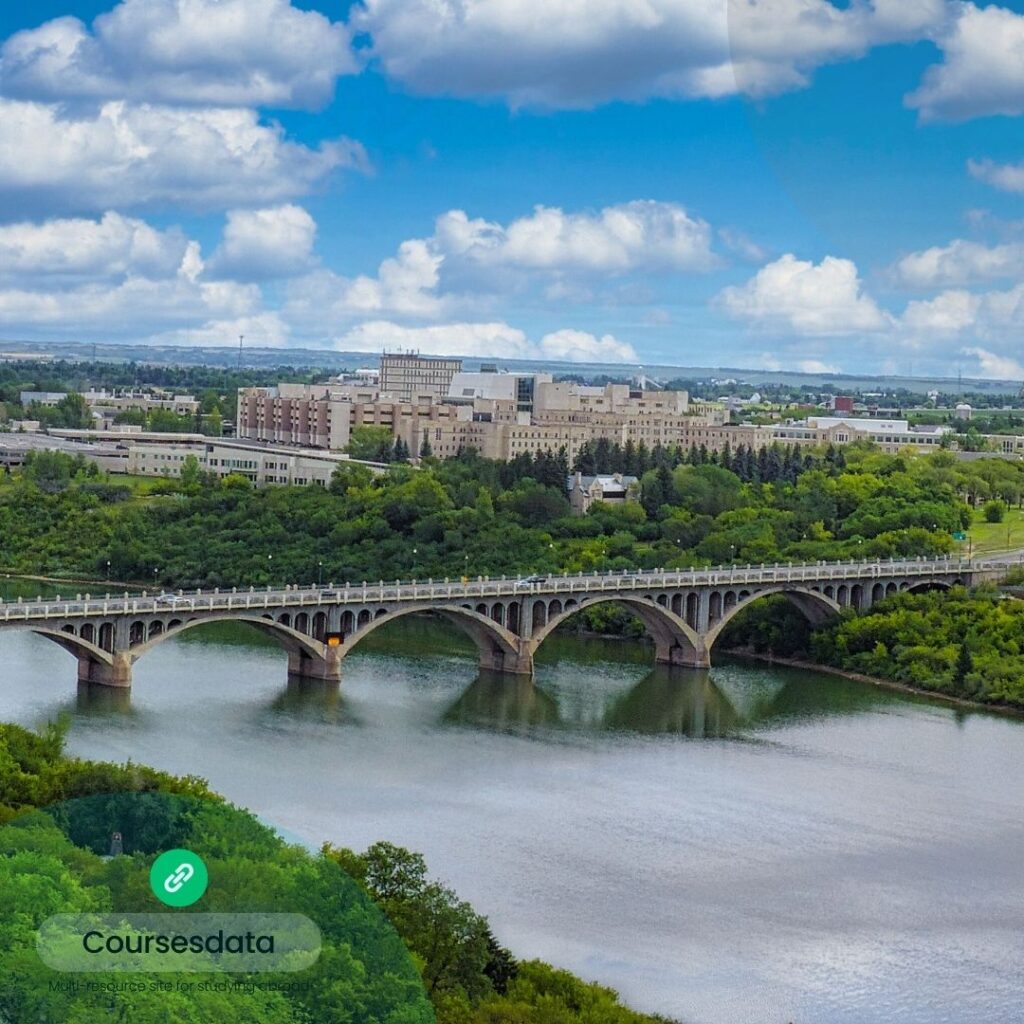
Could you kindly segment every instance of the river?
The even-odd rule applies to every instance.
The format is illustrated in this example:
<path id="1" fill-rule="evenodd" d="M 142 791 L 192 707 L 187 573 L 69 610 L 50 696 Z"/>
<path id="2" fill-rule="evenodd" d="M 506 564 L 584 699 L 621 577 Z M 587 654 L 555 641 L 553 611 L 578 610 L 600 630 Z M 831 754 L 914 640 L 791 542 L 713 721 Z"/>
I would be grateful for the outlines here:
<path id="1" fill-rule="evenodd" d="M 433 871 L 489 917 L 496 933 L 518 956 L 542 958 L 617 988 L 630 1004 L 693 1024 L 1020 1024 L 1024 1013 L 1024 722 L 961 710 L 830 676 L 727 660 L 707 673 L 653 669 L 645 645 L 555 637 L 539 658 L 536 685 L 477 674 L 471 650 L 439 623 L 408 620 L 380 630 L 346 660 L 343 686 L 286 683 L 284 657 L 273 644 L 239 626 L 210 624 L 158 647 L 137 664 L 132 693 L 76 688 L 73 660 L 53 643 L 23 632 L 0 634 L 0 719 L 35 725 L 66 711 L 71 717 L 69 749 L 84 756 L 137 761 L 207 777 L 216 789 L 301 841 L 363 847 L 381 838 L 424 852 Z"/>

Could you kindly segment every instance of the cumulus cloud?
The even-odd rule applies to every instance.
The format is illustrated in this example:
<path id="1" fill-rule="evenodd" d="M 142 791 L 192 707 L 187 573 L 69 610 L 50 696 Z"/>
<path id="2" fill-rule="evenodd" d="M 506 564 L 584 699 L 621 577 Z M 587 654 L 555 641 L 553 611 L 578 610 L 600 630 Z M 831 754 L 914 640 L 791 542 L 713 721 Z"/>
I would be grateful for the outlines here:
<path id="1" fill-rule="evenodd" d="M 108 211 L 99 219 L 53 219 L 42 223 L 20 222 L 0 226 L 0 279 L 12 277 L 50 279 L 112 278 L 130 274 L 154 278 L 173 276 L 183 266 L 189 242 L 179 229 L 158 230 L 141 220 Z"/>
<path id="2" fill-rule="evenodd" d="M 945 246 L 934 247 L 909 254 L 898 261 L 894 268 L 895 276 L 899 282 L 910 287 L 922 288 L 949 287 L 1024 275 L 1024 243 L 1012 243 L 990 246 L 967 240 L 957 239 Z"/>
<path id="3" fill-rule="evenodd" d="M 891 325 L 891 319 L 864 290 L 855 264 L 848 260 L 828 256 L 817 265 L 788 254 L 762 268 L 746 284 L 725 288 L 717 298 L 717 304 L 730 316 L 758 327 L 813 336 L 836 336 L 884 330 Z"/>
<path id="4" fill-rule="evenodd" d="M 560 208 L 537 206 L 531 215 L 516 219 L 506 226 L 481 219 L 470 219 L 463 210 L 451 210 L 437 219 L 434 240 L 440 251 L 484 265 L 544 270 L 575 270 L 622 274 L 635 269 L 700 271 L 712 269 L 719 262 L 711 249 L 711 230 L 706 221 L 691 217 L 681 205 L 650 200 L 638 200 L 605 208 L 596 213 L 566 213 Z"/>
<path id="5" fill-rule="evenodd" d="M 620 341 L 608 333 L 599 338 L 592 334 L 582 331 L 570 329 L 563 329 L 544 336 L 540 342 L 540 350 L 545 358 L 573 362 L 637 362 L 639 357 L 631 344 Z"/>
<path id="6" fill-rule="evenodd" d="M 0 99 L 0 206 L 20 209 L 35 204 L 51 210 L 88 210 L 172 203 L 199 208 L 278 202 L 309 191 L 338 168 L 366 168 L 366 156 L 359 144 L 346 139 L 323 142 L 316 150 L 285 139 L 281 127 L 261 124 L 255 111 L 229 108 L 189 109 L 108 102 L 93 113 L 64 115 L 53 105 Z"/>
<path id="7" fill-rule="evenodd" d="M 425 354 L 493 357 L 498 356 L 511 359 L 546 359 L 571 362 L 634 362 L 638 358 L 631 345 L 619 341 L 609 334 L 599 338 L 582 331 L 565 329 L 544 335 L 538 343 L 531 342 L 524 332 L 503 322 L 460 322 L 413 327 L 401 325 L 388 321 L 373 321 L 358 324 L 336 340 L 335 347 L 341 350 L 378 352 L 387 349 L 413 349 Z"/>
<path id="8" fill-rule="evenodd" d="M 0 89 L 8 96 L 46 101 L 128 99 L 174 105 L 316 107 L 330 101 L 337 76 L 358 69 L 346 28 L 315 11 L 297 9 L 287 0 L 126 0 L 94 20 L 91 31 L 76 17 L 63 17 L 11 36 L 0 49 Z"/>
<path id="9" fill-rule="evenodd" d="M 412 349 L 428 355 L 501 356 L 508 358 L 528 358 L 533 352 L 525 333 L 502 322 L 471 323 L 467 322 L 411 327 L 387 321 L 371 321 L 356 325 L 336 340 L 335 347 L 340 350 L 378 352 L 397 349 Z"/>
<path id="10" fill-rule="evenodd" d="M 1024 379 L 1024 365 L 1017 358 L 1002 356 L 980 347 L 967 347 L 961 350 L 962 354 L 974 357 L 979 363 L 979 376 L 987 378 L 1006 380 L 1019 380 Z"/>
<path id="11" fill-rule="evenodd" d="M 968 169 L 971 176 L 991 186 L 1003 191 L 1024 193 L 1024 162 L 1013 164 L 1000 164 L 987 159 L 979 160 L 968 160 Z"/>
<path id="12" fill-rule="evenodd" d="M 907 105 L 919 111 L 922 121 L 947 120 L 960 121 L 980 116 L 1003 115 L 1016 116 L 1024 112 L 1024 15 L 994 5 L 979 7 L 972 3 L 950 4 L 952 14 L 945 29 L 938 34 L 937 42 L 943 53 L 943 61 L 927 70 L 919 87 L 906 98 Z"/>
<path id="13" fill-rule="evenodd" d="M 819 0 L 584 0 L 365 0 L 352 11 L 350 25 L 372 36 L 372 52 L 388 76 L 417 92 L 472 97 L 503 97 L 513 106 L 588 107 L 614 99 L 638 100 L 653 97 L 719 97 L 738 93 L 761 96 L 804 86 L 815 66 L 860 55 L 875 44 L 918 38 L 942 18 L 944 0 L 876 0 L 837 5 Z"/>
<path id="14" fill-rule="evenodd" d="M 230 319 L 213 319 L 204 321 L 189 327 L 181 327 L 152 333 L 145 339 L 153 345 L 214 347 L 219 346 L 237 346 L 239 335 L 244 335 L 246 345 L 256 347 L 286 347 L 292 340 L 290 326 L 273 310 Z"/>
<path id="15" fill-rule="evenodd" d="M 449 304 L 449 298 L 437 294 L 441 257 L 432 251 L 422 239 L 402 242 L 397 256 L 383 260 L 375 276 L 365 275 L 346 277 L 327 269 L 316 270 L 289 283 L 284 309 L 288 317 L 309 332 L 323 331 L 326 337 L 338 324 L 371 314 L 419 317 L 439 316 Z"/>
<path id="16" fill-rule="evenodd" d="M 902 327 L 916 335 L 947 335 L 958 334 L 975 324 L 982 301 L 979 297 L 965 290 L 949 290 L 929 300 L 917 300 L 908 304 L 901 319 Z"/>
<path id="17" fill-rule="evenodd" d="M 209 262 L 208 271 L 213 276 L 250 280 L 293 277 L 308 271 L 312 262 L 317 225 L 306 209 L 289 204 L 271 208 L 228 211 L 222 243 Z"/>
<path id="18" fill-rule="evenodd" d="M 73 330 L 76 336 L 101 334 L 114 337 L 137 337 L 161 326 L 187 326 L 214 318 L 235 317 L 247 314 L 259 306 L 260 296 L 258 289 L 233 282 L 205 282 L 190 279 L 185 273 L 163 281 L 131 276 L 116 284 L 91 283 L 63 290 L 33 290 L 25 288 L 0 288 L 0 325 L 16 328 L 19 332 L 38 333 L 42 330 L 51 335 L 57 330 Z"/>

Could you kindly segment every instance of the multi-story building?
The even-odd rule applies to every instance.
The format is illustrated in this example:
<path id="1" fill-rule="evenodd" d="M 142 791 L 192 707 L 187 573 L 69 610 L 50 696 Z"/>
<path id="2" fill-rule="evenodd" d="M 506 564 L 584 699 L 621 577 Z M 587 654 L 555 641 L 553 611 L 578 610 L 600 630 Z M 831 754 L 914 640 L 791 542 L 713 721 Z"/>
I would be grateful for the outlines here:
<path id="1" fill-rule="evenodd" d="M 342 450 L 348 445 L 353 431 L 362 426 L 386 427 L 396 437 L 409 432 L 401 426 L 420 417 L 428 419 L 447 418 L 455 413 L 454 407 L 436 404 L 428 395 L 416 403 L 404 402 L 372 385 L 320 385 L 280 384 L 275 387 L 253 387 L 239 389 L 236 436 L 240 439 L 331 450 Z"/>
<path id="2" fill-rule="evenodd" d="M 419 402 L 425 395 L 437 401 L 448 395 L 454 375 L 462 371 L 462 360 L 457 358 L 424 357 L 414 353 L 385 353 L 380 358 L 380 390 L 406 402 Z"/>
<path id="3" fill-rule="evenodd" d="M 157 410 L 168 411 L 185 416 L 194 416 L 200 410 L 200 401 L 191 395 L 177 395 L 157 389 L 149 390 L 116 389 L 111 391 L 103 390 L 87 390 L 81 395 L 88 407 L 99 415 L 109 414 L 111 418 L 118 413 L 137 410 L 148 413 Z M 63 392 L 21 391 L 19 397 L 21 404 L 26 407 L 33 404 L 49 407 L 57 406 L 67 395 Z"/>
<path id="4" fill-rule="evenodd" d="M 842 445 L 858 440 L 866 440 L 876 443 L 885 453 L 894 454 L 908 445 L 925 451 L 937 450 L 942 446 L 944 438 L 953 431 L 947 426 L 911 426 L 907 420 L 888 420 L 852 417 L 809 417 L 806 421 L 774 425 L 770 428 L 772 440 L 787 444 L 803 444 L 819 446 Z"/>

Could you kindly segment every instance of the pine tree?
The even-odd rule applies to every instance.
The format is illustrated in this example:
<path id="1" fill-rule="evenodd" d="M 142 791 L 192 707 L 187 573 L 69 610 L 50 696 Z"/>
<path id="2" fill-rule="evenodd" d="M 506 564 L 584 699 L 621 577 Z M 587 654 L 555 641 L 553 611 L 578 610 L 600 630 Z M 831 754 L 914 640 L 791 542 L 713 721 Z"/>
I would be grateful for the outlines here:
<path id="1" fill-rule="evenodd" d="M 430 458 L 433 454 L 427 433 L 425 431 L 424 433 L 419 453 L 420 458 Z"/>
<path id="2" fill-rule="evenodd" d="M 968 674 L 973 671 L 973 658 L 965 641 L 960 646 L 954 672 L 955 681 L 960 684 L 965 683 Z"/>

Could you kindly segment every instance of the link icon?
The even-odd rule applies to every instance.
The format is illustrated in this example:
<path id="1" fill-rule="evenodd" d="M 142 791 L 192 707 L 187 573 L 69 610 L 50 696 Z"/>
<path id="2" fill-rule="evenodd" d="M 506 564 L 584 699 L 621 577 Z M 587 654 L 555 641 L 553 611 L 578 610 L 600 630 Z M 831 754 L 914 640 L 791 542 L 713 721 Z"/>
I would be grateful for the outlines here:
<path id="1" fill-rule="evenodd" d="M 150 885 L 155 896 L 164 904 L 174 907 L 184 907 L 193 905 L 204 895 L 208 885 L 208 875 L 206 867 L 201 858 L 190 850 L 174 849 L 163 853 L 154 862 L 150 871 Z"/>

